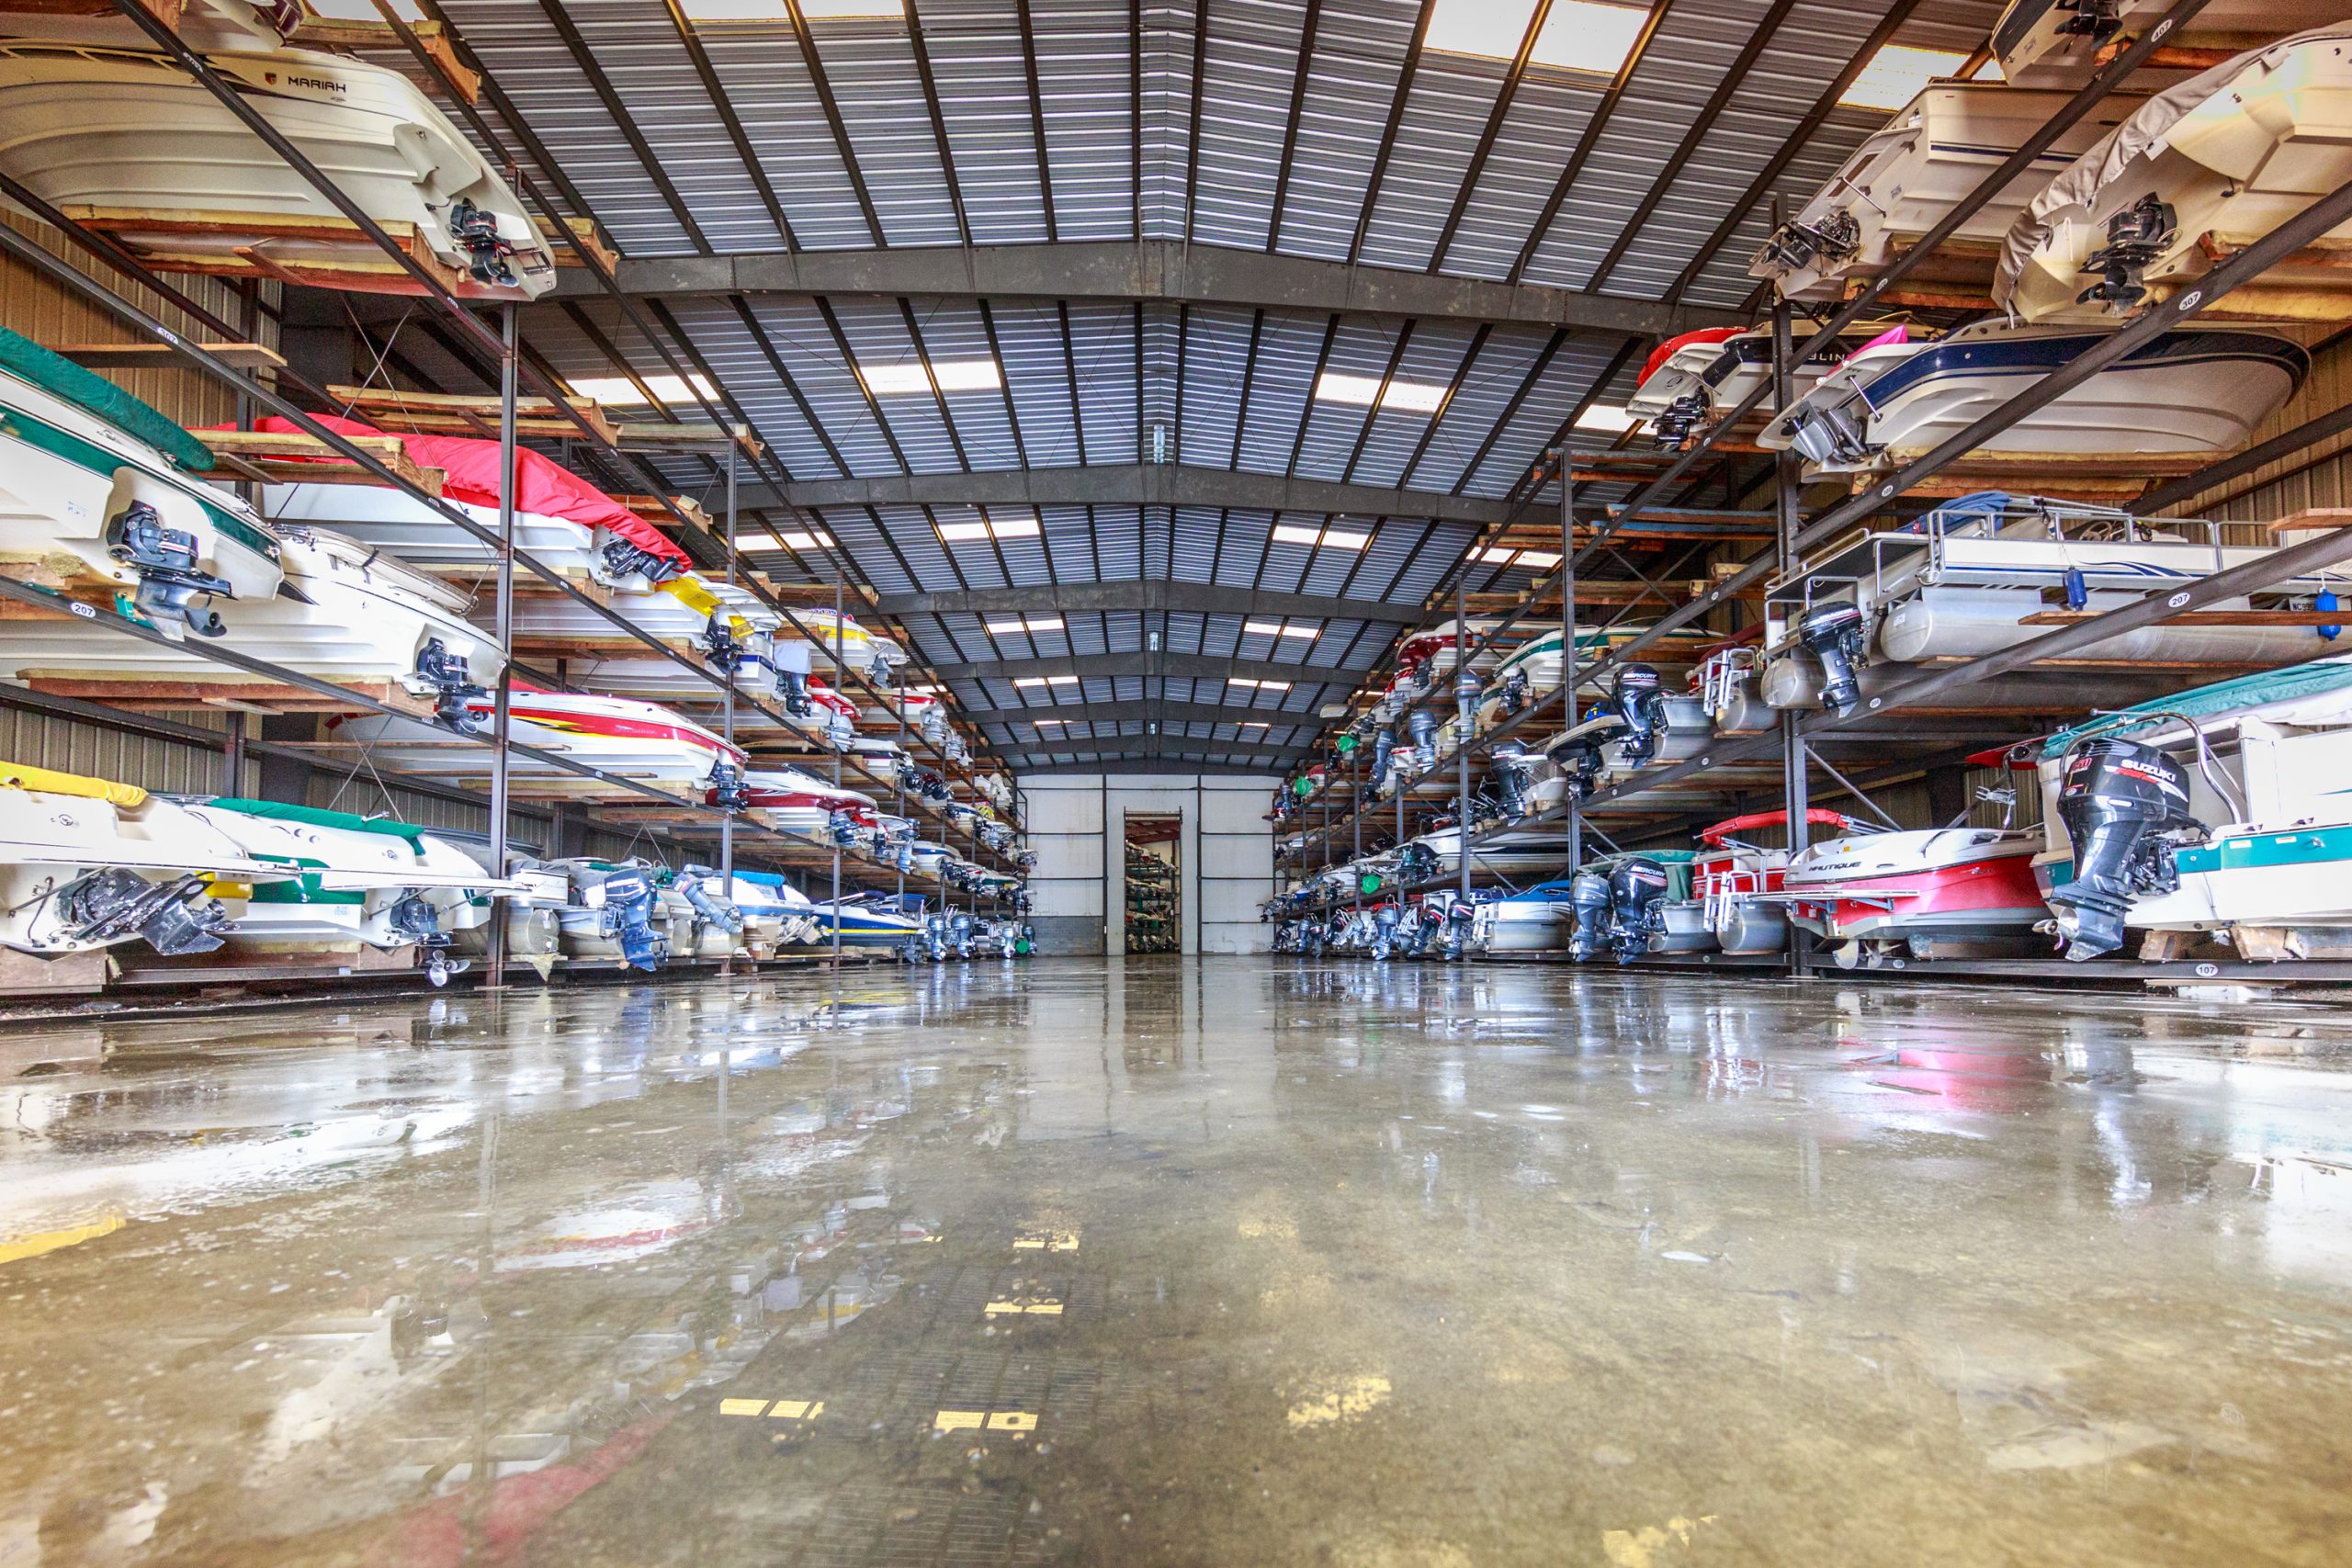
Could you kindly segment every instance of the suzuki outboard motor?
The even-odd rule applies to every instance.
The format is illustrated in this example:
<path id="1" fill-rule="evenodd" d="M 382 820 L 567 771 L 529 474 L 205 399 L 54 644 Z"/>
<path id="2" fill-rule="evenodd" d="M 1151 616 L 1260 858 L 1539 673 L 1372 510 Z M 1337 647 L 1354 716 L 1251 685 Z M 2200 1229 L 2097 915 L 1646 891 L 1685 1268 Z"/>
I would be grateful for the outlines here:
<path id="1" fill-rule="evenodd" d="M 222 946 L 222 934 L 233 928 L 225 909 L 216 899 L 202 896 L 205 884 L 191 874 L 169 883 L 152 883 L 119 866 L 98 870 L 68 885 L 57 895 L 59 918 L 67 934 L 78 941 L 107 942 L 134 931 L 160 954 L 174 956 L 210 952 Z"/>
<path id="2" fill-rule="evenodd" d="M 1622 757 L 1628 767 L 1645 764 L 1656 755 L 1663 737 L 1666 723 L 1665 698 L 1658 671 L 1651 665 L 1636 663 L 1627 665 L 1620 673 L 1611 698 L 1611 708 L 1626 726 L 1619 738 Z"/>
<path id="3" fill-rule="evenodd" d="M 1498 814 L 1506 820 L 1516 821 L 1527 816 L 1527 787 L 1541 759 L 1529 753 L 1516 741 L 1505 741 L 1494 746 L 1491 754 L 1491 769 L 1495 790 L 1495 806 Z"/>
<path id="4" fill-rule="evenodd" d="M 2125 942 L 2124 915 L 2136 897 L 2170 893 L 2178 886 L 2175 849 L 2205 841 L 2208 829 L 2190 813 L 2188 784 L 2181 769 L 2156 749 L 2105 735 L 2078 742 L 2067 754 L 2058 811 L 2074 852 L 2074 879 L 2048 894 L 2070 960 L 2086 960 L 2120 948 Z"/>
<path id="5" fill-rule="evenodd" d="M 653 929 L 652 917 L 658 906 L 658 896 L 650 879 L 638 867 L 625 866 L 607 872 L 601 885 L 603 899 L 600 924 L 604 934 L 618 941 L 626 964 L 649 972 L 657 969 L 666 952 L 666 938 Z"/>
<path id="6" fill-rule="evenodd" d="M 1800 643 L 1818 660 L 1825 677 L 1820 697 L 1830 714 L 1841 716 L 1852 710 L 1860 701 L 1857 671 L 1866 653 L 1867 629 L 1861 611 L 1849 601 L 1835 600 L 1813 605 L 1801 617 L 1796 630 Z"/>
<path id="7" fill-rule="evenodd" d="M 133 601 L 138 608 L 157 618 L 171 617 L 203 637 L 218 638 L 227 631 L 217 612 L 197 610 L 192 602 L 197 595 L 233 597 L 232 586 L 227 581 L 196 568 L 198 541 L 192 534 L 165 526 L 156 508 L 144 502 L 133 502 L 106 531 L 108 555 L 133 569 L 139 576 Z"/>
<path id="8" fill-rule="evenodd" d="M 1620 964 L 1625 964 L 1647 951 L 1650 935 L 1663 928 L 1659 908 L 1667 897 L 1668 875 L 1661 863 L 1642 856 L 1618 862 L 1608 879 L 1611 908 L 1610 941 Z"/>
<path id="9" fill-rule="evenodd" d="M 1569 903 L 1575 919 L 1569 951 L 1574 961 L 1582 962 L 1596 956 L 1607 947 L 1610 934 L 1611 890 L 1609 876 L 1596 868 L 1578 871 L 1571 881 Z"/>
<path id="10" fill-rule="evenodd" d="M 1425 709 L 1417 709 L 1407 717 L 1408 738 L 1411 745 L 1415 768 L 1418 773 L 1426 773 L 1436 767 L 1435 733 L 1439 723 L 1434 714 Z"/>

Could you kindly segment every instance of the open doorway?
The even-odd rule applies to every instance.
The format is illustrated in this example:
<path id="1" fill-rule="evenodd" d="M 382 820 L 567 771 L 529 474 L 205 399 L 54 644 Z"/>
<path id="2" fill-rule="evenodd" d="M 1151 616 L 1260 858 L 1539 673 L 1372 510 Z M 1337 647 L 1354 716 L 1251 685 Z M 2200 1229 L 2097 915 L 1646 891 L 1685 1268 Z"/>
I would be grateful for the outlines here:
<path id="1" fill-rule="evenodd" d="M 1175 953 L 1182 951 L 1181 871 L 1182 815 L 1174 813 L 1128 811 L 1124 816 L 1125 884 L 1125 919 L 1127 951 L 1131 954 Z"/>

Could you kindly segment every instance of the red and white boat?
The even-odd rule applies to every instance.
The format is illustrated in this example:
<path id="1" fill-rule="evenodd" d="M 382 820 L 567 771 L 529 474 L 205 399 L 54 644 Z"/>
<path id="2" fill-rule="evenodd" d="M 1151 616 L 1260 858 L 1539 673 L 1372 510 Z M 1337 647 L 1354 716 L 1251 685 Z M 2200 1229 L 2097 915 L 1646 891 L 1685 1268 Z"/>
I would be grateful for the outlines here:
<path id="1" fill-rule="evenodd" d="M 1680 917 L 1711 935 L 1721 951 L 1733 954 L 1784 951 L 1788 937 L 1788 915 L 1782 901 L 1770 896 L 1782 894 L 1791 853 L 1788 849 L 1762 847 L 1735 836 L 1763 828 L 1785 828 L 1788 818 L 1785 809 L 1736 816 L 1709 827 L 1699 835 L 1702 846 L 1692 863 L 1692 901 Z M 1808 824 L 1846 832 L 1854 827 L 1849 817 L 1816 807 L 1806 814 Z M 1678 906 L 1665 910 L 1669 931 L 1678 921 Z"/>
<path id="2" fill-rule="evenodd" d="M 748 771 L 742 782 L 748 794 L 747 810 L 752 818 L 776 830 L 829 844 L 835 814 L 847 812 L 857 826 L 872 827 L 877 819 L 876 801 L 869 795 L 834 784 L 791 767 Z M 716 804 L 716 790 L 707 797 L 708 804 Z"/>
<path id="3" fill-rule="evenodd" d="M 547 692 L 517 683 L 510 695 L 510 737 L 515 743 L 559 754 L 614 775 L 660 784 L 687 784 L 706 780 L 721 759 L 740 770 L 746 754 L 696 722 L 657 704 L 600 694 Z M 372 761 L 402 772 L 430 772 L 445 779 L 479 780 L 489 775 L 491 753 L 486 744 L 413 720 L 377 714 L 330 719 L 333 738 L 364 746 Z M 611 795 L 613 786 L 517 751 L 511 758 L 511 773 L 535 795 Z M 487 737 L 493 716 L 491 696 L 469 698 L 467 712 L 481 735 Z"/>
<path id="4" fill-rule="evenodd" d="M 1841 966 L 1883 963 L 1905 946 L 1913 958 L 1978 956 L 2030 947 L 2032 928 L 2050 917 L 2036 882 L 2031 860 L 2044 840 L 2040 830 L 1959 827 L 1922 830 L 1852 832 L 1812 846 L 1792 859 L 1783 874 L 1783 898 L 1795 923 L 1833 944 L 1833 956 Z"/>

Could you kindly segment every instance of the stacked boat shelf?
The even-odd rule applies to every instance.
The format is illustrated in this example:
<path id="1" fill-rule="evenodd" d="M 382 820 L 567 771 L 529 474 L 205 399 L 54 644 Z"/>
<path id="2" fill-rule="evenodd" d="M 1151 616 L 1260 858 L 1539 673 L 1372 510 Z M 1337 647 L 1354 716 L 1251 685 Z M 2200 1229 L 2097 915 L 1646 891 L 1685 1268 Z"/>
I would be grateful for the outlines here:
<path id="1" fill-rule="evenodd" d="M 1011 781 L 977 764 L 939 699 L 895 690 L 910 663 L 895 642 L 857 622 L 845 587 L 808 585 L 791 608 L 741 567 L 732 527 L 681 496 L 612 496 L 522 439 L 581 440 L 626 472 L 625 452 L 696 453 L 728 471 L 763 454 L 744 430 L 629 420 L 571 395 L 476 398 L 306 383 L 259 344 L 193 345 L 11 231 L 7 253 L 278 412 L 226 430 L 187 431 L 72 360 L 0 330 L 0 703 L 219 749 L 226 794 L 155 794 L 134 784 L 0 761 L 0 877 L 12 890 L 0 928 L 1 989 L 47 969 L 34 989 L 415 968 L 437 985 L 487 957 L 535 970 L 860 954 L 908 959 L 1027 952 L 1025 865 Z M 406 77 L 307 47 L 302 8 L 189 0 L 174 38 L 130 17 L 40 6 L 0 18 L 0 160 L 35 217 L 138 283 L 175 272 L 421 296 L 494 344 L 458 304 L 537 299 L 561 265 L 609 265 L 592 231 L 539 218 Z M 445 800 L 545 814 L 584 806 L 633 852 L 535 858 L 501 830 L 487 838 L 239 795 L 249 744 L 281 760 Z M 303 719 L 311 739 L 252 740 L 249 714 Z M 511 557 L 500 547 L 502 464 L 516 463 Z M 203 708 L 239 716 L 228 733 L 157 716 Z M 80 345 L 99 365 L 121 362 L 130 345 Z M 153 159 L 159 127 L 182 155 Z"/>
<path id="2" fill-rule="evenodd" d="M 2294 447 L 2293 432 L 2257 446 L 2352 316 L 2341 260 L 2352 213 L 2352 26 L 2340 5 L 2211 6 L 2183 37 L 2150 36 L 2166 6 L 2017 0 L 1993 35 L 2001 79 L 1932 84 L 1766 241 L 1751 270 L 1780 303 L 1756 328 L 1700 331 L 1658 345 L 1626 407 L 1661 456 L 1552 454 L 1534 485 L 1560 484 L 1557 526 L 1523 516 L 1483 540 L 1464 575 L 1274 802 L 1276 950 L 1392 959 L 1526 956 L 1587 962 L 2116 977 L 2183 987 L 2352 980 L 2352 918 L 2334 880 L 2352 838 L 2334 795 L 2352 733 L 2352 657 L 2336 652 L 2352 592 L 2352 513 L 2319 509 L 2252 520 L 2176 513 Z M 1687 518 L 1768 548 L 1678 581 L 1585 576 L 1616 547 Z M 1685 479 L 1708 455 L 1770 459 L 1770 510 L 1701 512 Z M 2069 127 L 2052 117 L 2104 72 L 2108 96 Z M 1872 796 L 1907 788 L 1908 827 Z M 1493 591 L 1514 563 L 1533 584 Z"/>

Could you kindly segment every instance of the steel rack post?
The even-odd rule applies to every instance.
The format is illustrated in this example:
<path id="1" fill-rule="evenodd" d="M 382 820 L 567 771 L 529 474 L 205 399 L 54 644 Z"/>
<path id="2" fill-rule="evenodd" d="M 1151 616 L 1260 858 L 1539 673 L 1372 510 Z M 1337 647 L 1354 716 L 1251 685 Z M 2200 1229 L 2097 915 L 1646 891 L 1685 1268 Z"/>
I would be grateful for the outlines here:
<path id="1" fill-rule="evenodd" d="M 500 675 L 493 694 L 490 824 L 492 865 L 496 877 L 509 875 L 508 831 L 511 789 L 511 709 L 514 622 L 514 540 L 518 460 L 516 430 L 519 321 L 515 305 L 507 303 L 501 311 L 499 517 L 494 633 L 501 660 Z M 505 983 L 506 922 L 503 910 L 494 910 L 488 934 L 488 986 L 502 988 Z"/>
<path id="2" fill-rule="evenodd" d="M 838 559 L 834 564 L 835 587 L 833 632 L 835 694 L 838 698 L 845 681 L 846 663 L 843 652 L 844 573 Z M 842 961 L 842 847 L 838 831 L 833 836 L 831 867 L 833 930 L 831 961 L 837 970 Z M 842 782 L 842 750 L 835 745 L 832 757 L 832 780 L 837 791 Z"/>
<path id="3" fill-rule="evenodd" d="M 1456 752 L 1457 771 L 1457 807 L 1456 818 L 1459 896 L 1465 905 L 1471 898 L 1472 829 L 1470 813 L 1470 752 L 1468 718 L 1476 699 L 1463 696 L 1472 681 L 1466 605 L 1466 572 L 1457 578 L 1455 598 L 1455 682 L 1457 721 Z"/>
<path id="4" fill-rule="evenodd" d="M 1561 609 L 1562 659 L 1560 696 L 1566 728 L 1577 723 L 1577 581 L 1575 551 L 1575 496 L 1569 451 L 1564 444 L 1558 454 L 1559 480 L 1561 487 Z M 1567 801 L 1567 867 L 1571 876 L 1579 869 L 1582 856 L 1582 806 L 1571 787 L 1563 790 Z"/>
<path id="5" fill-rule="evenodd" d="M 1781 713 L 1785 840 L 1791 862 L 1809 845 L 1809 754 L 1794 709 Z M 1794 452 L 1783 450 L 1774 456 L 1774 487 L 1776 510 L 1775 558 L 1779 574 L 1790 572 L 1797 558 L 1796 540 L 1801 525 L 1799 466 Z M 1780 299 L 1772 309 L 1772 392 L 1775 409 L 1788 409 L 1793 394 L 1793 344 L 1791 306 Z M 1787 921 L 1786 965 L 1791 978 L 1803 979 L 1806 974 L 1806 934 L 1792 918 Z M 1770 216 L 1776 232 L 1781 218 L 1781 201 L 1775 197 Z"/>

